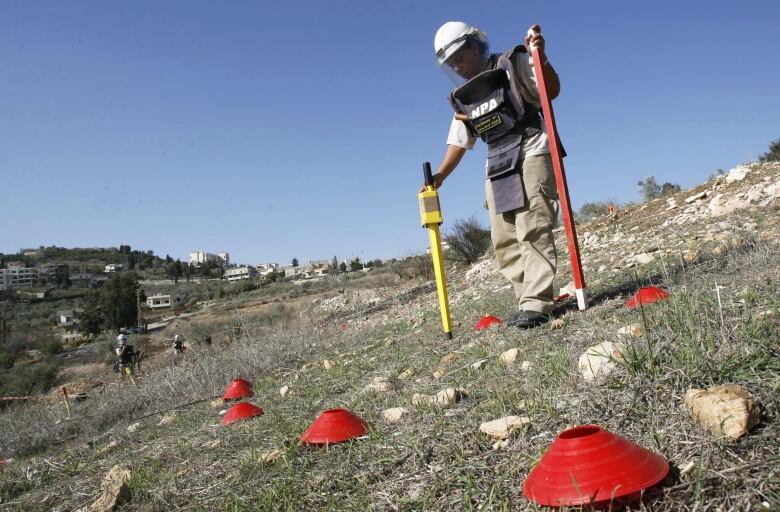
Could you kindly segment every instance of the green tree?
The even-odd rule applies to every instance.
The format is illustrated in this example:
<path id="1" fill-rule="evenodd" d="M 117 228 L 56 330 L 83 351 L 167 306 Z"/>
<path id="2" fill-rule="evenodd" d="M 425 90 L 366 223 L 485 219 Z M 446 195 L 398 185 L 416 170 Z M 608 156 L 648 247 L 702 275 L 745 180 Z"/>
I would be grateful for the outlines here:
<path id="1" fill-rule="evenodd" d="M 609 203 L 605 201 L 598 201 L 594 202 L 587 202 L 583 204 L 577 214 L 578 220 L 587 221 L 604 214 L 608 213 Z"/>
<path id="2" fill-rule="evenodd" d="M 297 258 L 293 257 L 291 263 L 292 267 L 297 267 L 299 266 L 299 262 Z"/>
<path id="3" fill-rule="evenodd" d="M 103 316 L 103 328 L 117 331 L 121 328 L 137 324 L 137 295 L 138 283 L 136 274 L 132 270 L 112 275 L 104 284 L 99 292 L 98 301 L 98 308 Z"/>
<path id="4" fill-rule="evenodd" d="M 338 260 L 336 256 L 337 255 L 334 255 L 330 263 L 331 269 L 335 269 L 334 270 L 338 268 Z"/>
<path id="5" fill-rule="evenodd" d="M 338 267 L 341 272 L 346 272 L 347 270 L 347 266 L 345 262 L 341 262 Z"/>
<path id="6" fill-rule="evenodd" d="M 759 157 L 759 162 L 765 162 L 780 161 L 780 138 L 770 143 L 768 151 Z"/>
<path id="7" fill-rule="evenodd" d="M 658 184 L 656 178 L 650 175 L 647 179 L 638 181 L 637 184 L 639 186 L 641 198 L 645 201 L 649 201 L 670 193 L 675 193 L 680 191 L 681 189 L 680 185 L 669 182 L 665 182 L 661 185 Z"/>

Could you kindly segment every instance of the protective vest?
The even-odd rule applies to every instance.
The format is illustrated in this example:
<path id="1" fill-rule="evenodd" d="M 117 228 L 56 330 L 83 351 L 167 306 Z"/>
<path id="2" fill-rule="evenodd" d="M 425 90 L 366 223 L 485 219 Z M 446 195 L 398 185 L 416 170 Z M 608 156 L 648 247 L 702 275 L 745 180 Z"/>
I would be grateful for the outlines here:
<path id="1" fill-rule="evenodd" d="M 451 92 L 449 99 L 454 110 L 458 113 L 468 115 L 468 120 L 464 122 L 471 135 L 480 137 L 488 146 L 487 176 L 491 181 L 497 214 L 523 207 L 525 200 L 519 163 L 523 140 L 536 134 L 541 130 L 541 119 L 538 108 L 525 102 L 520 93 L 520 81 L 517 76 L 513 61 L 517 54 L 527 52 L 524 46 L 518 46 L 500 55 L 491 56 L 486 70 Z"/>
<path id="2" fill-rule="evenodd" d="M 122 352 L 118 358 L 120 364 L 126 365 L 130 364 L 132 361 L 134 353 L 134 347 L 131 345 L 126 345 L 125 349 Z"/>

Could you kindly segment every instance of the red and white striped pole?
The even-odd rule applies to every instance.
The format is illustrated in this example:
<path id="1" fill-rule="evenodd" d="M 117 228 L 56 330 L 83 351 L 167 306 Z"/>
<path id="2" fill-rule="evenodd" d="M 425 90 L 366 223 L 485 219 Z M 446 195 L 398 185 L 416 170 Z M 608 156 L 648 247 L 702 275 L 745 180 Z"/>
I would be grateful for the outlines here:
<path id="1" fill-rule="evenodd" d="M 548 95 L 543 73 L 543 62 L 547 61 L 543 50 L 532 44 L 530 49 L 534 62 L 535 75 L 540 96 L 546 131 L 548 139 L 560 201 L 562 217 L 565 231 L 567 236 L 568 246 L 578 306 L 581 311 L 587 309 L 588 304 L 575 225 L 572 214 L 559 137 L 558 137 L 551 100 Z M 528 36 L 534 35 L 533 31 L 529 29 Z"/>

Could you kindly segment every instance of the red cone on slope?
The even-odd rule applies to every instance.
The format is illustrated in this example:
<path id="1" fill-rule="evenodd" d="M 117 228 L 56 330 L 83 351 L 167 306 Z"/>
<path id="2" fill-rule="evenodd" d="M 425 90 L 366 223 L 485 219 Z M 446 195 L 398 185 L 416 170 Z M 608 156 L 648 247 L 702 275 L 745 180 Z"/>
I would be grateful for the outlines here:
<path id="1" fill-rule="evenodd" d="M 252 397 L 254 394 L 252 389 L 252 385 L 249 381 L 239 378 L 232 381 L 227 387 L 223 396 L 223 400 L 228 400 Z"/>
<path id="2" fill-rule="evenodd" d="M 482 330 L 490 327 L 490 326 L 502 323 L 502 321 L 500 318 L 490 315 L 486 315 L 481 318 L 475 325 L 475 330 Z"/>
<path id="3" fill-rule="evenodd" d="M 565 431 L 560 434 L 530 473 L 523 486 L 523 494 L 540 505 L 557 507 L 562 506 L 597 505 L 614 501 L 628 502 L 640 499 L 641 491 L 656 485 L 665 478 L 669 470 L 669 464 L 663 457 L 615 434 L 594 425 L 584 425 Z"/>
<path id="4" fill-rule="evenodd" d="M 239 421 L 264 414 L 263 409 L 247 402 L 240 402 L 229 409 L 221 421 L 220 425 L 223 426 Z"/>
<path id="5" fill-rule="evenodd" d="M 307 444 L 331 444 L 346 441 L 365 434 L 367 425 L 363 419 L 347 410 L 338 408 L 324 411 L 301 436 L 301 441 Z"/>
<path id="6" fill-rule="evenodd" d="M 647 286 L 639 289 L 626 303 L 626 307 L 632 309 L 637 307 L 641 304 L 649 304 L 660 300 L 664 300 L 670 297 L 669 293 L 663 289 L 655 286 Z"/>

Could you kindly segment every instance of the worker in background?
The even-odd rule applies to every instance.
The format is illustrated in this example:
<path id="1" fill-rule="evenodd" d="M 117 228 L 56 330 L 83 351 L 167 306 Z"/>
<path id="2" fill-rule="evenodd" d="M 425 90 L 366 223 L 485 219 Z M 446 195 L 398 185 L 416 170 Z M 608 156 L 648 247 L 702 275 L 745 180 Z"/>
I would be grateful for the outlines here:
<path id="1" fill-rule="evenodd" d="M 173 349 L 174 356 L 178 356 L 180 354 L 184 351 L 183 342 L 183 340 L 180 335 L 177 334 L 174 336 Z"/>
<path id="2" fill-rule="evenodd" d="M 532 26 L 522 45 L 515 46 L 501 54 L 491 54 L 486 34 L 475 27 L 462 22 L 447 22 L 435 34 L 434 45 L 438 65 L 456 86 L 449 98 L 455 115 L 450 125 L 446 153 L 433 178 L 434 187 L 439 188 L 460 162 L 466 151 L 473 148 L 477 138 L 481 138 L 488 146 L 485 187 L 490 218 L 491 238 L 500 272 L 512 283 L 519 309 L 507 319 L 507 324 L 523 328 L 534 327 L 548 320 L 553 310 L 553 281 L 557 266 L 557 256 L 553 233 L 558 213 L 558 198 L 548 140 L 541 114 L 541 103 L 529 49 L 531 44 L 544 49 L 545 41 L 538 25 Z M 559 78 L 548 60 L 541 64 L 550 99 L 555 98 L 560 90 Z"/>
<path id="3" fill-rule="evenodd" d="M 117 358 L 115 368 L 117 368 L 123 380 L 126 376 L 135 386 L 134 369 L 133 370 L 135 350 L 133 346 L 128 343 L 128 337 L 125 333 L 121 333 L 117 338 L 115 351 Z"/>

